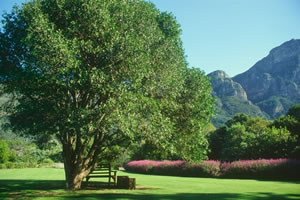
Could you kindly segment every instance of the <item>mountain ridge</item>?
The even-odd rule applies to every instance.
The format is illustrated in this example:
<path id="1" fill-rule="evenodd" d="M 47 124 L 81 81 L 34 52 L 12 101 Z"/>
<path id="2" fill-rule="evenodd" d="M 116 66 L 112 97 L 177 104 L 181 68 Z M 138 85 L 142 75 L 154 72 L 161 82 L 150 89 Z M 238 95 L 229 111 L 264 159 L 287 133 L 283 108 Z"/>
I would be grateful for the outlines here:
<path id="1" fill-rule="evenodd" d="M 251 68 L 246 71 L 231 78 L 224 71 L 218 70 L 206 75 L 211 78 L 211 81 L 213 90 L 213 94 L 216 98 L 217 115 L 213 122 L 217 126 L 225 122 L 235 114 L 239 112 L 244 112 L 251 115 L 263 117 L 267 119 L 274 119 L 282 115 L 286 114 L 287 110 L 293 105 L 300 102 L 300 39 L 292 39 L 270 50 L 268 55 L 254 64 Z"/>

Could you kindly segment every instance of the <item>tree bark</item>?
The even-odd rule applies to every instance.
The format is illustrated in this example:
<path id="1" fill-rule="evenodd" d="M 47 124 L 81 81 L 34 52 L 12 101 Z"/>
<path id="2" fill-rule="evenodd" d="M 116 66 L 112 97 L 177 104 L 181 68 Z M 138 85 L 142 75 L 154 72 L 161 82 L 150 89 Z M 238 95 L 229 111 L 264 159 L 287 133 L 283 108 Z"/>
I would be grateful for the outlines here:
<path id="1" fill-rule="evenodd" d="M 64 169 L 65 171 L 66 189 L 69 190 L 79 190 L 81 187 L 82 182 L 85 177 L 90 173 L 98 159 L 97 159 L 99 154 L 101 150 L 98 146 L 96 141 L 94 141 L 94 145 L 92 145 L 90 149 L 90 153 L 87 156 L 83 157 L 82 154 L 83 149 L 80 148 L 87 148 L 79 142 L 75 142 L 75 138 L 78 140 L 78 135 L 77 138 L 75 137 L 66 137 L 63 144 Z M 74 145 L 76 145 L 76 149 L 75 147 Z"/>
<path id="2" fill-rule="evenodd" d="M 66 153 L 64 153 L 64 167 L 65 171 L 66 189 L 69 190 L 77 190 L 81 188 L 81 184 L 84 178 L 89 174 L 90 170 L 88 169 L 87 169 L 81 165 L 75 164 L 74 160 L 73 160 L 71 155 L 67 153 L 68 152 L 72 154 L 71 152 L 67 150 Z M 81 161 L 76 161 L 79 162 Z"/>

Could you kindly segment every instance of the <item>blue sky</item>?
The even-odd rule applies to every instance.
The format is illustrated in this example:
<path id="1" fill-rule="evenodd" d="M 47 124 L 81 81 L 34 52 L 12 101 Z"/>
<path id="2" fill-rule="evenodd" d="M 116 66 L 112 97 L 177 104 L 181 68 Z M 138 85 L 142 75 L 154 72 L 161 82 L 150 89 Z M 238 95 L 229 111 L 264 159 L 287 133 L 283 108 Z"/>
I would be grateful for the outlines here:
<path id="1" fill-rule="evenodd" d="M 207 73 L 217 70 L 223 70 L 231 76 L 234 76 L 247 70 L 259 60 L 266 56 L 271 49 L 291 39 L 300 39 L 300 0 L 150 0 L 159 10 L 170 12 L 175 16 L 182 29 L 182 39 L 189 66 L 199 68 Z M 9 11 L 14 4 L 19 5 L 27 0 L 1 0 L 0 5 L 1 16 L 4 10 Z"/>

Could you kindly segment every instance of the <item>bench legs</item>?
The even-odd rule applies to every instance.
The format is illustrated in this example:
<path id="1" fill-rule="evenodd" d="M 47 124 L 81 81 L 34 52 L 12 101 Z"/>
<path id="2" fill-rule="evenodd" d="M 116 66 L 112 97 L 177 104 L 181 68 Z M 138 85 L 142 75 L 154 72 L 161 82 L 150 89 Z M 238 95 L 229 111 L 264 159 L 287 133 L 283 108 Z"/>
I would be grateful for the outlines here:
<path id="1" fill-rule="evenodd" d="M 111 176 L 108 176 L 109 180 L 108 181 L 109 187 L 112 181 L 110 180 L 113 179 L 114 186 L 115 184 L 116 186 L 117 176 L 115 175 Z M 91 177 L 86 177 L 86 183 L 88 183 L 88 182 Z"/>
<path id="2" fill-rule="evenodd" d="M 109 176 L 109 185 L 111 184 L 111 180 L 112 178 L 115 186 L 116 184 L 116 176 L 115 175 L 113 176 Z"/>

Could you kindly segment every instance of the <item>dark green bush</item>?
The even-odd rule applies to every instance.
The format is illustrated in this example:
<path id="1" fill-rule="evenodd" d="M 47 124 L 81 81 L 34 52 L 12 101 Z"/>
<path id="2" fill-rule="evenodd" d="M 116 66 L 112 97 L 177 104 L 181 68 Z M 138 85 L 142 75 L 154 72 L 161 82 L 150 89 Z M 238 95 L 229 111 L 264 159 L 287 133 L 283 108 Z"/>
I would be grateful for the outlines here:
<path id="1" fill-rule="evenodd" d="M 15 163 L 14 164 L 14 168 L 20 168 L 18 169 L 26 168 L 27 167 L 26 163 L 22 162 L 17 162 Z"/>
<path id="2" fill-rule="evenodd" d="M 6 169 L 6 165 L 2 163 L 0 165 L 0 169 Z"/>
<path id="3" fill-rule="evenodd" d="M 5 164 L 7 169 L 11 169 L 15 168 L 15 166 L 13 162 L 6 162 Z"/>

